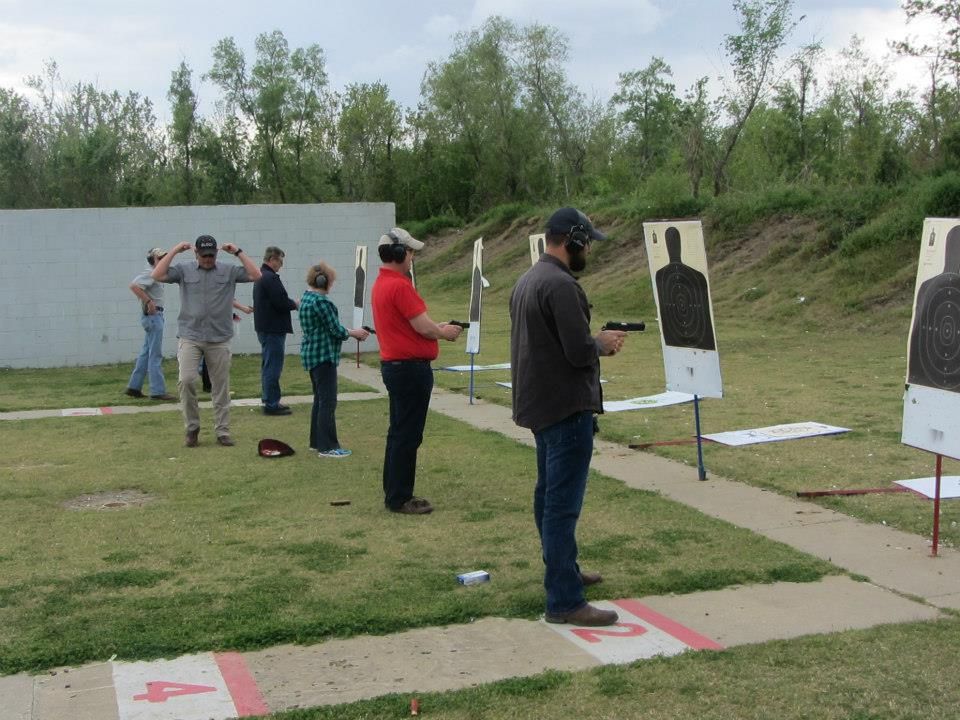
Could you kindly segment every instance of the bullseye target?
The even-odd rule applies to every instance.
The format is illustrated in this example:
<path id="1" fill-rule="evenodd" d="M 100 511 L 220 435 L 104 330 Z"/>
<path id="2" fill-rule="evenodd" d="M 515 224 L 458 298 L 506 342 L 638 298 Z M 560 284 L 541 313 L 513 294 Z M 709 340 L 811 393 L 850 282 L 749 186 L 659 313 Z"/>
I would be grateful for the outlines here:
<path id="1" fill-rule="evenodd" d="M 909 382 L 955 392 L 960 386 L 960 273 L 946 272 L 925 282 L 918 295 L 917 315 L 911 340 L 911 356 Z"/>
<path id="2" fill-rule="evenodd" d="M 715 346 L 706 281 L 702 274 L 685 265 L 670 263 L 657 273 L 657 290 L 660 296 L 661 327 L 666 344 L 671 346 L 715 350 Z"/>

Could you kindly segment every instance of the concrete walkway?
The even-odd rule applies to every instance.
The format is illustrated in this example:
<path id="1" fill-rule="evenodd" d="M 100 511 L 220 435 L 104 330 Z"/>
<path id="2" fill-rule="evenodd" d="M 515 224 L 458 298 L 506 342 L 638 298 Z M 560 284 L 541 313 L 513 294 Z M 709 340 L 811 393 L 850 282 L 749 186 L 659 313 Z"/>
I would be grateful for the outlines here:
<path id="1" fill-rule="evenodd" d="M 679 596 L 613 599 L 600 604 L 619 610 L 621 625 L 602 632 L 530 621 L 486 618 L 468 625 L 414 630 L 389 636 L 335 640 L 312 646 L 283 646 L 250 653 L 208 653 L 176 659 L 134 663 L 106 662 L 34 676 L 0 676 L 0 708 L 13 720 L 136 720 L 232 718 L 303 707 L 347 702 L 394 692 L 411 694 L 454 689 L 555 669 L 574 670 L 694 649 L 716 648 L 899 622 L 937 619 L 944 608 L 960 609 L 960 553 L 945 547 L 932 559 L 926 539 L 884 527 L 869 525 L 815 505 L 713 476 L 701 483 L 694 468 L 600 441 L 591 467 L 632 487 L 649 490 L 828 561 L 870 581 L 859 583 L 847 577 L 829 577 L 815 583 L 746 586 Z M 513 425 L 507 408 L 437 390 L 432 400 L 432 410 L 532 445 L 531 434 Z M 340 375 L 383 391 L 377 370 L 344 364 Z M 144 411 L 176 410 L 176 405 L 154 405 Z M 377 397 L 360 392 L 340 399 Z M 310 397 L 284 399 L 289 402 L 311 402 Z"/>

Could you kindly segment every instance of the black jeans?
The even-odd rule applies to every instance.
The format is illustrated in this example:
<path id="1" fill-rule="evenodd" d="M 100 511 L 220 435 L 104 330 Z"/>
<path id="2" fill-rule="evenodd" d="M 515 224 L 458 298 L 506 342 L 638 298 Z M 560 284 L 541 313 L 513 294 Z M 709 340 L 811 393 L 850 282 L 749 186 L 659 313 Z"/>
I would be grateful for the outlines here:
<path id="1" fill-rule="evenodd" d="M 396 510 L 413 497 L 416 471 L 417 451 L 422 442 L 425 423 L 434 380 L 430 363 L 426 361 L 388 361 L 381 363 L 381 374 L 389 396 L 389 426 L 386 443 L 383 471 L 384 502 L 388 508 Z"/>
<path id="2" fill-rule="evenodd" d="M 310 375 L 313 391 L 313 403 L 311 416 L 310 437 L 310 447 L 318 451 L 327 451 L 340 447 L 337 435 L 335 414 L 337 403 L 337 390 L 338 386 L 337 371 L 337 366 L 330 362 L 325 362 L 311 368 Z"/>

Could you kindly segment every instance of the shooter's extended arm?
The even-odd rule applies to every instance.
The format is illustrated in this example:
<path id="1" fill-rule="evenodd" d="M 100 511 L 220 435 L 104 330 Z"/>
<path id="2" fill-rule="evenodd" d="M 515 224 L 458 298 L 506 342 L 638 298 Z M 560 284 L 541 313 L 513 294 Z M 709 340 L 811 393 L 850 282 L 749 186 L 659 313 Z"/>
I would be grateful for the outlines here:
<path id="1" fill-rule="evenodd" d="M 608 321 L 603 325 L 602 330 L 616 330 L 628 332 L 631 331 L 645 331 L 645 323 L 641 321 L 639 322 L 628 322 Z"/>

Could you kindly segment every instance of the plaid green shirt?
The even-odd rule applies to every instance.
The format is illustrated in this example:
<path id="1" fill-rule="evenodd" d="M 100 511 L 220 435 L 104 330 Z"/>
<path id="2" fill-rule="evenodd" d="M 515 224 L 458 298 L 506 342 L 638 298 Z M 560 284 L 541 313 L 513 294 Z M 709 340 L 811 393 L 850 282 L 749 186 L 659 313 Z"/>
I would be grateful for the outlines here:
<path id="1" fill-rule="evenodd" d="M 306 290 L 302 298 L 299 309 L 299 319 L 302 333 L 301 350 L 301 357 L 304 368 L 308 371 L 324 362 L 339 363 L 342 343 L 349 337 L 347 330 L 340 324 L 337 307 L 323 294 Z"/>

